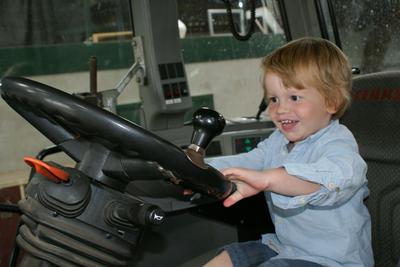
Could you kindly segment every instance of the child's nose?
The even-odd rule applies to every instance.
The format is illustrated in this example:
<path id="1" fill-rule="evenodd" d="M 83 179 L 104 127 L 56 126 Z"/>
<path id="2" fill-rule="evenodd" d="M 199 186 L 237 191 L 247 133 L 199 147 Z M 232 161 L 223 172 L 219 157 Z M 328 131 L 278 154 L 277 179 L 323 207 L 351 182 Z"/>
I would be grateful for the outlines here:
<path id="1" fill-rule="evenodd" d="M 290 106 L 288 102 L 286 101 L 281 101 L 278 106 L 277 111 L 278 114 L 282 114 L 287 113 L 290 111 Z"/>

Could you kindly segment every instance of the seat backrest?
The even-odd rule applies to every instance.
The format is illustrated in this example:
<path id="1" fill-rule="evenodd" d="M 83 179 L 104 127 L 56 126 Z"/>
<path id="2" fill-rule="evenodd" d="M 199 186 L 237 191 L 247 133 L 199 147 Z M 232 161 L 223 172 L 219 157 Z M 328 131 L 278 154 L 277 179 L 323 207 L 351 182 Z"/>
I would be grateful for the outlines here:
<path id="1" fill-rule="evenodd" d="M 353 133 L 358 142 L 361 155 L 366 161 L 368 165 L 367 175 L 370 195 L 366 202 L 372 218 L 372 238 L 375 261 L 375 267 L 387 267 L 396 266 L 400 258 L 400 71 L 390 71 L 357 76 L 353 80 L 353 101 L 350 108 L 341 120 Z"/>

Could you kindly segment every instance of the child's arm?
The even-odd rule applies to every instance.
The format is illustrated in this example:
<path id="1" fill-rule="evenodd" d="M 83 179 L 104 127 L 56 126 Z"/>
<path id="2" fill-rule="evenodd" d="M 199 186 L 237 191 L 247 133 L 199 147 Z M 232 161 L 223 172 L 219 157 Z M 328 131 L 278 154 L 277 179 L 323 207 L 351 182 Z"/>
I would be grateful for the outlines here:
<path id="1" fill-rule="evenodd" d="M 227 198 L 224 202 L 224 206 L 228 207 L 234 204 L 240 200 L 247 197 L 252 196 L 262 191 L 269 191 L 288 196 L 296 196 L 309 194 L 319 190 L 320 186 L 319 184 L 307 181 L 288 174 L 284 168 L 275 168 L 260 172 L 252 170 L 239 168 L 231 168 L 223 171 L 222 172 L 228 179 L 236 183 L 237 187 L 237 191 Z"/>

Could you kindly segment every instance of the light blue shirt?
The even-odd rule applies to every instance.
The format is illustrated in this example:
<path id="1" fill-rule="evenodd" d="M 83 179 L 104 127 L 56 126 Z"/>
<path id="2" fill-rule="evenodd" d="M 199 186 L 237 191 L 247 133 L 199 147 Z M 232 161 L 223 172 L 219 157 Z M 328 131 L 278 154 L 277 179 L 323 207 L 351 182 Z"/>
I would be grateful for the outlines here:
<path id="1" fill-rule="evenodd" d="M 367 166 L 359 154 L 356 140 L 350 131 L 334 119 L 329 125 L 295 145 L 293 149 L 289 152 L 287 148 L 288 141 L 279 130 L 275 130 L 269 138 L 259 143 L 257 147 L 248 153 L 236 155 L 214 160 L 209 164 L 220 170 L 230 167 L 238 167 L 261 170 L 279 167 L 284 167 L 289 174 L 321 185 L 320 190 L 308 195 L 290 197 L 271 192 L 264 192 L 269 209 L 269 212 L 275 227 L 275 233 L 262 235 L 262 241 L 279 254 L 276 258 L 302 259 L 333 267 L 340 266 L 351 267 L 355 266 L 372 267 L 374 264 L 371 241 L 371 222 L 370 215 L 363 201 L 369 194 L 366 177 Z"/>

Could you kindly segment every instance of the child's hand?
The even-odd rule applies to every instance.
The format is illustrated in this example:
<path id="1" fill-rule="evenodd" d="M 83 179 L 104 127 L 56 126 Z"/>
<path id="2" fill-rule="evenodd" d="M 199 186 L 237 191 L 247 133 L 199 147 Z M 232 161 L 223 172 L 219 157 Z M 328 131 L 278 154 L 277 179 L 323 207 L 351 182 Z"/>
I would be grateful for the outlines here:
<path id="1" fill-rule="evenodd" d="M 237 190 L 231 195 L 225 199 L 223 203 L 225 207 L 229 207 L 244 198 L 252 196 L 262 191 L 264 191 L 267 186 L 265 176 L 264 178 L 265 173 L 248 169 L 238 168 L 228 168 L 230 169 L 223 170 L 222 173 L 226 178 L 236 184 Z"/>

